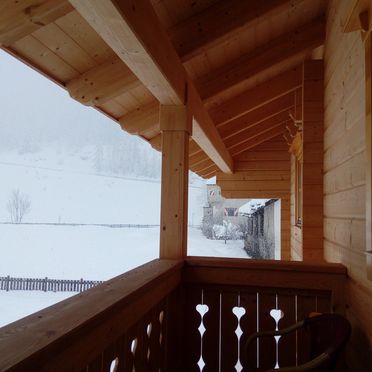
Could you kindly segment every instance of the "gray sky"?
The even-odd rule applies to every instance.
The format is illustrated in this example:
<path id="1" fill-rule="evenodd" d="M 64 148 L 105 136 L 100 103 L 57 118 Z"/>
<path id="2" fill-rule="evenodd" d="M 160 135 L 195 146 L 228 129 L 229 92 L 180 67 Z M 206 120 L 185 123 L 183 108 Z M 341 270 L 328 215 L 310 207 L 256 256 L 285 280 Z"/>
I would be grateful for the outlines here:
<path id="1" fill-rule="evenodd" d="M 127 137 L 128 135 L 120 129 L 119 125 L 93 109 L 82 105 L 71 98 L 66 91 L 61 88 L 16 59 L 0 49 L 0 145 L 6 146 L 16 141 L 35 141 L 41 144 L 56 140 L 67 144 L 71 142 L 81 141 L 82 145 L 87 142 L 94 143 L 105 139 Z M 140 139 L 131 136 L 135 142 Z"/>

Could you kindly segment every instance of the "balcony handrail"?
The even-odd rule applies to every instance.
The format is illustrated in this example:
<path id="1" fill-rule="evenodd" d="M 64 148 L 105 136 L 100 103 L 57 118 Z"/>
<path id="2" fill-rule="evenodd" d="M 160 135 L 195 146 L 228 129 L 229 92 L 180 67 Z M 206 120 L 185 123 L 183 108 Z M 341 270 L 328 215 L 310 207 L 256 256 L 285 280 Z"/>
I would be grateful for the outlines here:
<path id="1" fill-rule="evenodd" d="M 0 370 L 15 370 L 36 370 L 71 371 L 83 369 L 91 359 L 133 325 L 151 309 L 176 288 L 181 280 L 182 260 L 164 260 L 157 259 L 119 276 L 85 292 L 72 297 L 8 325 L 0 329 Z"/>
<path id="2" fill-rule="evenodd" d="M 344 289 L 347 276 L 347 269 L 343 264 L 321 262 L 317 263 L 311 263 L 295 261 L 259 260 L 252 260 L 229 258 L 188 257 L 185 261 L 185 265 L 183 271 L 183 282 L 221 285 L 248 286 L 255 287 L 278 288 L 312 290 L 328 291 L 332 293 L 333 311 L 343 314 L 345 310 L 345 300 Z"/>

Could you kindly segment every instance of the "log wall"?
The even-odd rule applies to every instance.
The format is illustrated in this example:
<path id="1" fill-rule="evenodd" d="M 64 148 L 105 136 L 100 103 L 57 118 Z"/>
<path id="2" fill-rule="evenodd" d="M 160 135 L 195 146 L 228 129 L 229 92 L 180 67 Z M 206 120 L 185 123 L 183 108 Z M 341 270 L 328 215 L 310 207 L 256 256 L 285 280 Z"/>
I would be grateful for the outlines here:
<path id="1" fill-rule="evenodd" d="M 346 34 L 342 32 L 341 19 L 350 4 L 349 0 L 332 0 L 329 4 L 327 18 L 327 38 L 325 48 L 325 122 L 324 145 L 324 254 L 327 261 L 340 262 L 347 266 L 349 275 L 347 295 L 348 310 L 347 314 L 353 326 L 353 335 L 349 344 L 348 359 L 352 370 L 365 371 L 372 366 L 372 323 L 370 318 L 372 306 L 372 282 L 368 280 L 366 275 L 365 240 L 366 233 L 365 226 L 366 205 L 365 178 L 365 90 L 364 49 L 359 32 Z"/>
<path id="2" fill-rule="evenodd" d="M 226 198 L 277 198 L 281 200 L 281 259 L 290 259 L 290 155 L 288 151 L 288 145 L 281 136 L 275 138 L 260 145 L 239 155 L 235 158 L 234 167 L 235 173 L 230 175 L 222 173 L 217 173 L 217 183 L 221 188 L 222 195 Z"/>

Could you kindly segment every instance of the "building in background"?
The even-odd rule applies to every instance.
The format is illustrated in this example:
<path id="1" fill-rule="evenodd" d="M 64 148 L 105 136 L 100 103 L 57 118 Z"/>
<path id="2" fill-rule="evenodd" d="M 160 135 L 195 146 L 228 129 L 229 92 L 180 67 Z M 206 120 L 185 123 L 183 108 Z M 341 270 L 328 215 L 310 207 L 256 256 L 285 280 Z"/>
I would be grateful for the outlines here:
<path id="1" fill-rule="evenodd" d="M 245 237 L 244 247 L 250 257 L 260 259 L 280 259 L 280 200 L 274 199 L 264 200 L 264 204 L 254 203 L 249 203 L 243 208 L 244 212 L 248 219 Z"/>

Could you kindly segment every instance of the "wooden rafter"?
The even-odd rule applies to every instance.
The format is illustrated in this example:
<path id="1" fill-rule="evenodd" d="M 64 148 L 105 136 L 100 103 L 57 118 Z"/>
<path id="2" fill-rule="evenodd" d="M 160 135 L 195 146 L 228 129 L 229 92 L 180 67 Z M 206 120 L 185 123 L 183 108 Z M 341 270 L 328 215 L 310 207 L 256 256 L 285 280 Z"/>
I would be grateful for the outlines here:
<path id="1" fill-rule="evenodd" d="M 218 128 L 221 136 L 224 140 L 262 122 L 267 119 L 276 115 L 280 113 L 284 113 L 289 120 L 289 111 L 294 105 L 294 96 L 292 92 L 287 95 L 280 97 L 275 100 L 248 113 L 231 121 L 226 123 Z"/>
<path id="2" fill-rule="evenodd" d="M 222 0 L 203 11 L 189 18 L 175 26 L 170 31 L 171 39 L 183 62 L 185 62 L 209 48 L 215 46 L 232 37 L 233 34 L 244 28 L 251 27 L 258 22 L 262 22 L 271 16 L 271 15 L 287 8 L 291 1 L 287 0 L 253 0 L 249 1 L 233 0 L 228 1 Z"/>
<path id="3" fill-rule="evenodd" d="M 17 1 L 11 0 L 2 0 L 0 3 L 0 46 L 8 46 L 44 26 L 53 22 L 59 18 L 67 14 L 73 10 L 73 8 L 67 0 L 38 0 L 40 1 L 30 0 Z"/>
<path id="4" fill-rule="evenodd" d="M 159 101 L 161 104 L 170 105 L 185 104 L 187 95 L 192 114 L 195 118 L 193 126 L 197 134 L 193 137 L 196 141 L 218 166 L 223 172 L 231 172 L 233 165 L 231 156 L 224 145 L 197 92 L 187 74 L 171 42 L 159 21 L 153 8 L 148 0 L 125 1 L 111 0 L 69 0 L 78 11 Z"/>
<path id="5" fill-rule="evenodd" d="M 274 128 L 255 137 L 251 138 L 238 146 L 234 147 L 231 151 L 233 157 L 238 155 L 243 152 L 254 148 L 265 142 L 283 134 L 286 130 L 285 125 L 281 126 L 279 126 Z"/>
<path id="6" fill-rule="evenodd" d="M 226 146 L 230 149 L 234 147 L 238 146 L 242 143 L 247 142 L 249 139 L 254 138 L 265 132 L 269 131 L 274 128 L 280 126 L 285 126 L 289 119 L 288 113 L 284 111 L 276 115 L 264 120 L 257 124 L 249 127 L 245 129 L 237 134 L 226 139 L 225 142 Z"/>
<path id="7" fill-rule="evenodd" d="M 249 79 L 253 79 L 262 73 L 268 71 L 274 67 L 285 66 L 288 61 L 297 56 L 304 56 L 315 48 L 323 44 L 325 35 L 325 25 L 323 17 L 307 24 L 303 25 L 294 31 L 281 36 L 258 48 L 254 51 L 243 56 L 237 60 L 214 71 L 200 78 L 197 82 L 202 100 L 209 102 L 220 93 L 229 89 Z"/>
<path id="8" fill-rule="evenodd" d="M 271 102 L 280 97 L 301 87 L 302 77 L 302 66 L 299 66 L 283 73 L 243 93 L 224 103 L 209 110 L 211 117 L 216 125 L 223 124 Z"/>
<path id="9" fill-rule="evenodd" d="M 141 83 L 137 78 L 119 58 L 117 57 L 103 64 L 93 68 L 80 76 L 72 80 L 65 85 L 71 97 L 85 105 L 99 105 L 104 103 L 111 99 L 116 97 L 141 85 Z"/>

